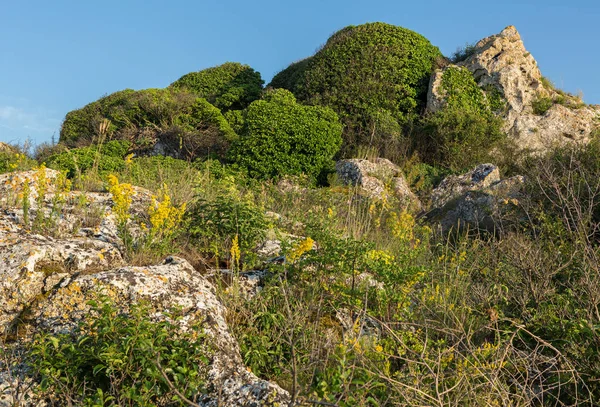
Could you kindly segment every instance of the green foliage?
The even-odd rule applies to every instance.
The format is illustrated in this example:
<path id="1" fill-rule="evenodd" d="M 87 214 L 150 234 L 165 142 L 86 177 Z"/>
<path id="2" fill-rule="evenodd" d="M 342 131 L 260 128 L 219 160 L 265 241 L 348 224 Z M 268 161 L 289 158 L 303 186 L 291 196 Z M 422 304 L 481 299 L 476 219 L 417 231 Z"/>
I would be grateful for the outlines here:
<path id="1" fill-rule="evenodd" d="M 36 161 L 28 157 L 23 153 L 16 151 L 0 151 L 0 174 L 8 172 L 17 171 L 25 171 L 33 169 L 37 165 Z"/>
<path id="2" fill-rule="evenodd" d="M 262 91 L 263 81 L 260 74 L 247 65 L 243 65 L 239 63 L 228 62 L 219 66 L 206 69 L 201 71 L 189 73 L 185 75 L 169 86 L 174 89 L 184 89 L 201 97 L 206 99 L 211 103 L 223 111 L 230 110 L 240 110 L 246 108 L 250 103 L 259 98 Z"/>
<path id="3" fill-rule="evenodd" d="M 84 174 L 96 166 L 99 173 L 104 174 L 123 170 L 125 166 L 124 157 L 127 153 L 131 145 L 129 142 L 113 140 L 101 145 L 95 145 L 88 147 L 75 148 L 49 157 L 47 161 L 48 168 L 64 171 L 69 178 L 73 178 Z"/>
<path id="4" fill-rule="evenodd" d="M 235 133 L 241 134 L 244 124 L 244 116 L 242 110 L 230 110 L 224 113 L 225 118 Z"/>
<path id="5" fill-rule="evenodd" d="M 332 107 L 337 112 L 345 126 L 344 132 L 345 148 L 353 149 L 362 144 L 385 145 L 378 137 L 373 141 L 372 133 L 377 130 L 377 117 L 382 114 L 394 118 L 400 126 L 416 117 L 425 103 L 428 82 L 436 60 L 441 56 L 440 51 L 419 34 L 404 28 L 382 23 L 370 23 L 365 25 L 347 27 L 334 34 L 314 56 L 293 65 L 275 76 L 271 85 L 284 87 L 292 91 L 300 101 Z"/>
<path id="6" fill-rule="evenodd" d="M 228 144 L 236 135 L 218 109 L 205 100 L 183 90 L 167 89 L 147 89 L 138 91 L 125 90 L 106 96 L 79 109 L 68 113 L 62 126 L 60 140 L 64 145 L 73 146 L 100 143 L 105 137 L 131 141 L 134 149 L 142 151 L 153 148 L 157 142 L 161 142 L 164 148 L 171 154 L 187 158 L 195 158 L 200 155 L 222 155 Z M 109 125 L 103 132 L 101 124 L 107 120 Z"/>
<path id="7" fill-rule="evenodd" d="M 264 209 L 260 208 L 252 201 L 239 196 L 233 192 L 222 191 L 211 197 L 200 194 L 187 213 L 190 223 L 189 231 L 190 235 L 200 247 L 208 251 L 226 253 L 227 247 L 236 237 L 242 256 L 248 256 L 250 252 L 265 236 L 268 226 L 267 220 L 264 214 Z"/>
<path id="8" fill-rule="evenodd" d="M 503 120 L 495 116 L 494 111 L 502 106 L 504 101 L 497 90 L 491 89 L 487 93 L 478 86 L 470 72 L 466 68 L 456 67 L 448 67 L 443 73 L 440 87 L 440 91 L 446 102 L 442 109 L 425 117 L 422 122 L 421 133 L 415 141 L 416 147 L 425 161 L 445 168 L 453 172 L 461 172 L 479 163 L 489 161 L 491 151 L 507 138 L 501 129 Z"/>
<path id="9" fill-rule="evenodd" d="M 148 305 L 133 305 L 128 314 L 122 314 L 112 300 L 104 299 L 100 302 L 91 302 L 91 316 L 82 322 L 74 332 L 69 334 L 42 334 L 32 344 L 29 353 L 29 362 L 34 371 L 38 373 L 42 389 L 58 402 L 69 400 L 78 405 L 103 406 L 135 405 L 139 406 L 186 405 L 164 377 L 168 377 L 173 386 L 187 399 L 196 399 L 203 391 L 208 372 L 208 352 L 201 325 L 197 324 L 185 333 L 178 326 L 181 316 L 173 312 L 160 321 L 151 321 L 153 311 Z"/>
<path id="10" fill-rule="evenodd" d="M 337 116 L 331 109 L 317 106 L 306 106 L 297 104 L 292 94 L 286 90 L 281 89 L 266 93 L 264 99 L 252 103 L 244 112 L 244 126 L 238 141 L 232 145 L 229 155 L 229 159 L 247 170 L 252 177 L 269 178 L 305 174 L 314 178 L 327 167 L 340 146 L 342 128 Z"/>
<path id="11" fill-rule="evenodd" d="M 476 52 L 476 46 L 477 45 L 473 44 L 466 43 L 464 47 L 459 48 L 453 53 L 451 59 L 450 57 L 451 62 L 455 64 L 463 61 L 467 59 L 471 56 Z"/>
<path id="12" fill-rule="evenodd" d="M 307 58 L 293 63 L 285 69 L 281 71 L 273 77 L 272 81 L 270 82 L 269 87 L 276 88 L 281 88 L 289 90 L 293 90 L 302 79 L 302 76 L 312 58 Z"/>
<path id="13" fill-rule="evenodd" d="M 539 115 L 543 115 L 554 105 L 554 101 L 550 97 L 542 96 L 541 95 L 532 101 L 532 106 L 534 114 Z"/>

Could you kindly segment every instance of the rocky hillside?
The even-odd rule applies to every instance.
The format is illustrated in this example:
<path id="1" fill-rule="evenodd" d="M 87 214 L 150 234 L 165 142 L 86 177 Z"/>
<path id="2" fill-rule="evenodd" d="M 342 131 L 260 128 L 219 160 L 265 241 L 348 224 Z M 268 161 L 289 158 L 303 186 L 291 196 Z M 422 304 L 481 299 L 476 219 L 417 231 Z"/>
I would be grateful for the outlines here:
<path id="1" fill-rule="evenodd" d="M 340 30 L 315 55 L 285 68 L 266 89 L 259 73 L 244 64 L 230 63 L 185 75 L 165 89 L 126 90 L 104 97 L 66 115 L 59 145 L 40 147 L 33 155 L 14 146 L 0 145 L 0 406 L 340 406 L 600 406 L 600 212 L 599 109 L 553 87 L 543 76 L 513 26 L 462 51 L 450 60 L 421 35 L 400 27 L 374 23 Z"/>

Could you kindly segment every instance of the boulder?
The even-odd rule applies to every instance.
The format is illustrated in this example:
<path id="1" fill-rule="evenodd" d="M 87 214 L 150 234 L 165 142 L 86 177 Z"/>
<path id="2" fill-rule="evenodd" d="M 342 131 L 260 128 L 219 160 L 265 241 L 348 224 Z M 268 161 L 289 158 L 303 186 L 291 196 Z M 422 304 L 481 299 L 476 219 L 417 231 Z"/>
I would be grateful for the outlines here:
<path id="1" fill-rule="evenodd" d="M 491 164 L 482 164 L 466 174 L 447 177 L 432 192 L 432 206 L 427 216 L 429 220 L 440 225 L 442 232 L 446 233 L 453 229 L 461 229 L 465 227 L 493 232 L 498 231 L 504 228 L 509 214 L 519 209 L 521 199 L 522 199 L 525 180 L 521 175 L 501 180 L 498 168 Z"/>
<path id="2" fill-rule="evenodd" d="M 480 190 L 486 188 L 500 180 L 499 168 L 492 164 L 481 164 L 471 171 L 461 175 L 457 176 L 452 175 L 445 178 L 432 192 L 431 198 L 432 202 L 432 207 L 437 208 L 442 207 L 452 200 L 464 194 L 469 191 Z"/>
<path id="3" fill-rule="evenodd" d="M 358 186 L 368 196 L 375 199 L 384 199 L 389 192 L 400 201 L 403 206 L 419 211 L 422 206 L 417 196 L 411 191 L 407 182 L 401 169 L 390 161 L 383 158 L 377 158 L 372 160 L 362 159 L 347 159 L 336 162 L 336 171 L 339 180 L 347 185 Z"/>
<path id="4" fill-rule="evenodd" d="M 553 145 L 575 142 L 587 142 L 598 124 L 597 120 L 600 116 L 600 110 L 596 107 L 584 105 L 578 98 L 553 89 L 543 77 L 533 56 L 527 51 L 519 34 L 514 26 L 508 26 L 501 33 L 483 39 L 474 46 L 473 52 L 469 57 L 454 66 L 466 67 L 473 75 L 478 85 L 484 89 L 497 89 L 506 101 L 506 109 L 502 114 L 504 121 L 504 129 L 515 141 L 518 148 L 538 152 L 545 151 Z M 436 112 L 445 106 L 444 95 L 440 88 L 441 79 L 446 68 L 434 72 L 430 82 L 427 106 L 427 111 Z M 551 99 L 555 103 L 543 114 L 536 114 L 533 107 L 535 101 L 541 98 Z"/>
<path id="5" fill-rule="evenodd" d="M 259 379 L 245 367 L 241 358 L 238 344 L 231 334 L 225 320 L 225 309 L 218 299 L 213 285 L 196 271 L 186 260 L 175 257 L 168 257 L 163 264 L 149 267 L 123 267 L 95 273 L 75 275 L 62 281 L 43 302 L 38 303 L 31 311 L 37 328 L 55 332 L 69 332 L 75 327 L 76 323 L 90 314 L 89 301 L 96 298 L 99 294 L 111 296 L 122 312 L 127 312 L 131 304 L 144 300 L 150 300 L 157 319 L 165 311 L 178 309 L 186 316 L 179 322 L 183 331 L 198 321 L 207 321 L 202 325 L 211 345 L 211 364 L 209 372 L 209 393 L 202 399 L 201 406 L 247 406 L 256 405 L 273 406 L 279 403 L 286 403 L 289 399 L 288 393 L 275 384 Z"/>

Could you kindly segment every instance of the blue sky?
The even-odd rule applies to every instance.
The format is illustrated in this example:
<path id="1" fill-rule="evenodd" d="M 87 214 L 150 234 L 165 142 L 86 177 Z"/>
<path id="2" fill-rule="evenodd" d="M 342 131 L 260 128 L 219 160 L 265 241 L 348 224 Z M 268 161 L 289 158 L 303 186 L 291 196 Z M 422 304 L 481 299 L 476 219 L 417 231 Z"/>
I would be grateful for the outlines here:
<path id="1" fill-rule="evenodd" d="M 507 25 L 516 25 L 527 48 L 537 60 L 543 74 L 564 90 L 575 93 L 582 90 L 585 102 L 600 104 L 600 80 L 596 74 L 600 65 L 600 2 L 592 0 L 510 0 L 499 2 L 466 1 L 320 0 L 286 1 L 282 0 L 226 1 L 139 0 L 69 1 L 0 1 L 0 141 L 23 142 L 28 138 L 36 143 L 58 139 L 61 122 L 68 111 L 81 107 L 105 94 L 126 88 L 140 89 L 166 86 L 184 74 L 231 61 L 246 63 L 259 71 L 267 83 L 274 74 L 292 62 L 310 55 L 334 32 L 347 25 L 378 21 L 402 26 L 421 33 L 448 56 L 460 46 L 499 32 Z"/>

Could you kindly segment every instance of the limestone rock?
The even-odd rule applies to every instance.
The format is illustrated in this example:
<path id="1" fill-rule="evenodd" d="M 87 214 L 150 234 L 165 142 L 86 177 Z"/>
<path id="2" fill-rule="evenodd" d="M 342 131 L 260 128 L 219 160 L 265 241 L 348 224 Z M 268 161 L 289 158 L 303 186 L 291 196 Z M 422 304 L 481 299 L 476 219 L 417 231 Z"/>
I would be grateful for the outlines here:
<path id="1" fill-rule="evenodd" d="M 210 341 L 213 352 L 209 374 L 209 392 L 199 405 L 206 406 L 241 406 L 262 405 L 266 406 L 283 405 L 289 401 L 288 393 L 275 384 L 259 379 L 244 366 L 239 351 L 239 346 L 229 331 L 225 318 L 225 309 L 218 299 L 211 283 L 197 272 L 186 260 L 170 256 L 163 264 L 149 267 L 124 267 L 96 273 L 75 275 L 64 280 L 47 298 L 32 310 L 37 327 L 56 332 L 67 332 L 74 328 L 77 322 L 87 316 L 90 312 L 88 301 L 94 299 L 99 294 L 108 295 L 115 299 L 122 312 L 127 312 L 130 305 L 144 299 L 150 300 L 158 318 L 162 312 L 179 308 L 185 316 L 180 323 L 183 331 L 198 320 L 209 321 L 203 324 L 205 332 Z"/>
<path id="2" fill-rule="evenodd" d="M 387 191 L 386 185 L 390 188 L 393 194 L 404 206 L 419 210 L 421 209 L 421 204 L 418 198 L 410 189 L 401 169 L 390 161 L 383 158 L 377 158 L 373 160 L 359 159 L 347 159 L 336 162 L 336 170 L 338 178 L 345 184 L 361 187 L 365 194 L 372 198 L 379 199 L 383 199 Z"/>
<path id="3" fill-rule="evenodd" d="M 459 176 L 450 176 L 445 178 L 432 192 L 431 201 L 432 199 L 432 207 L 437 208 L 442 207 L 452 200 L 464 194 L 469 191 L 480 190 L 486 188 L 500 180 L 500 175 L 499 170 L 494 164 L 481 164 L 471 171 Z"/>
<path id="4" fill-rule="evenodd" d="M 519 210 L 525 182 L 524 176 L 516 176 L 500 181 L 498 168 L 491 164 L 484 164 L 475 168 L 474 170 L 460 176 L 449 176 L 433 191 L 432 202 L 432 208 L 428 215 L 429 220 L 439 224 L 443 234 L 453 229 L 460 229 L 466 227 L 494 232 L 502 230 L 507 224 L 508 215 Z"/>
<path id="5" fill-rule="evenodd" d="M 496 89 L 506 98 L 507 108 L 503 114 L 504 129 L 516 142 L 517 147 L 534 151 L 545 151 L 552 145 L 576 142 L 587 142 L 592 132 L 598 125 L 597 121 L 600 117 L 600 110 L 591 106 L 585 106 L 575 97 L 559 92 L 544 84 L 542 75 L 533 56 L 527 51 L 518 32 L 514 26 L 508 26 L 501 33 L 483 39 L 475 45 L 473 54 L 456 65 L 468 69 L 480 87 L 486 89 Z M 445 105 L 444 95 L 440 88 L 441 79 L 445 70 L 437 70 L 430 79 L 427 108 L 428 112 L 436 112 Z M 555 103 L 544 115 L 536 115 L 532 105 L 539 98 L 552 99 Z"/>

